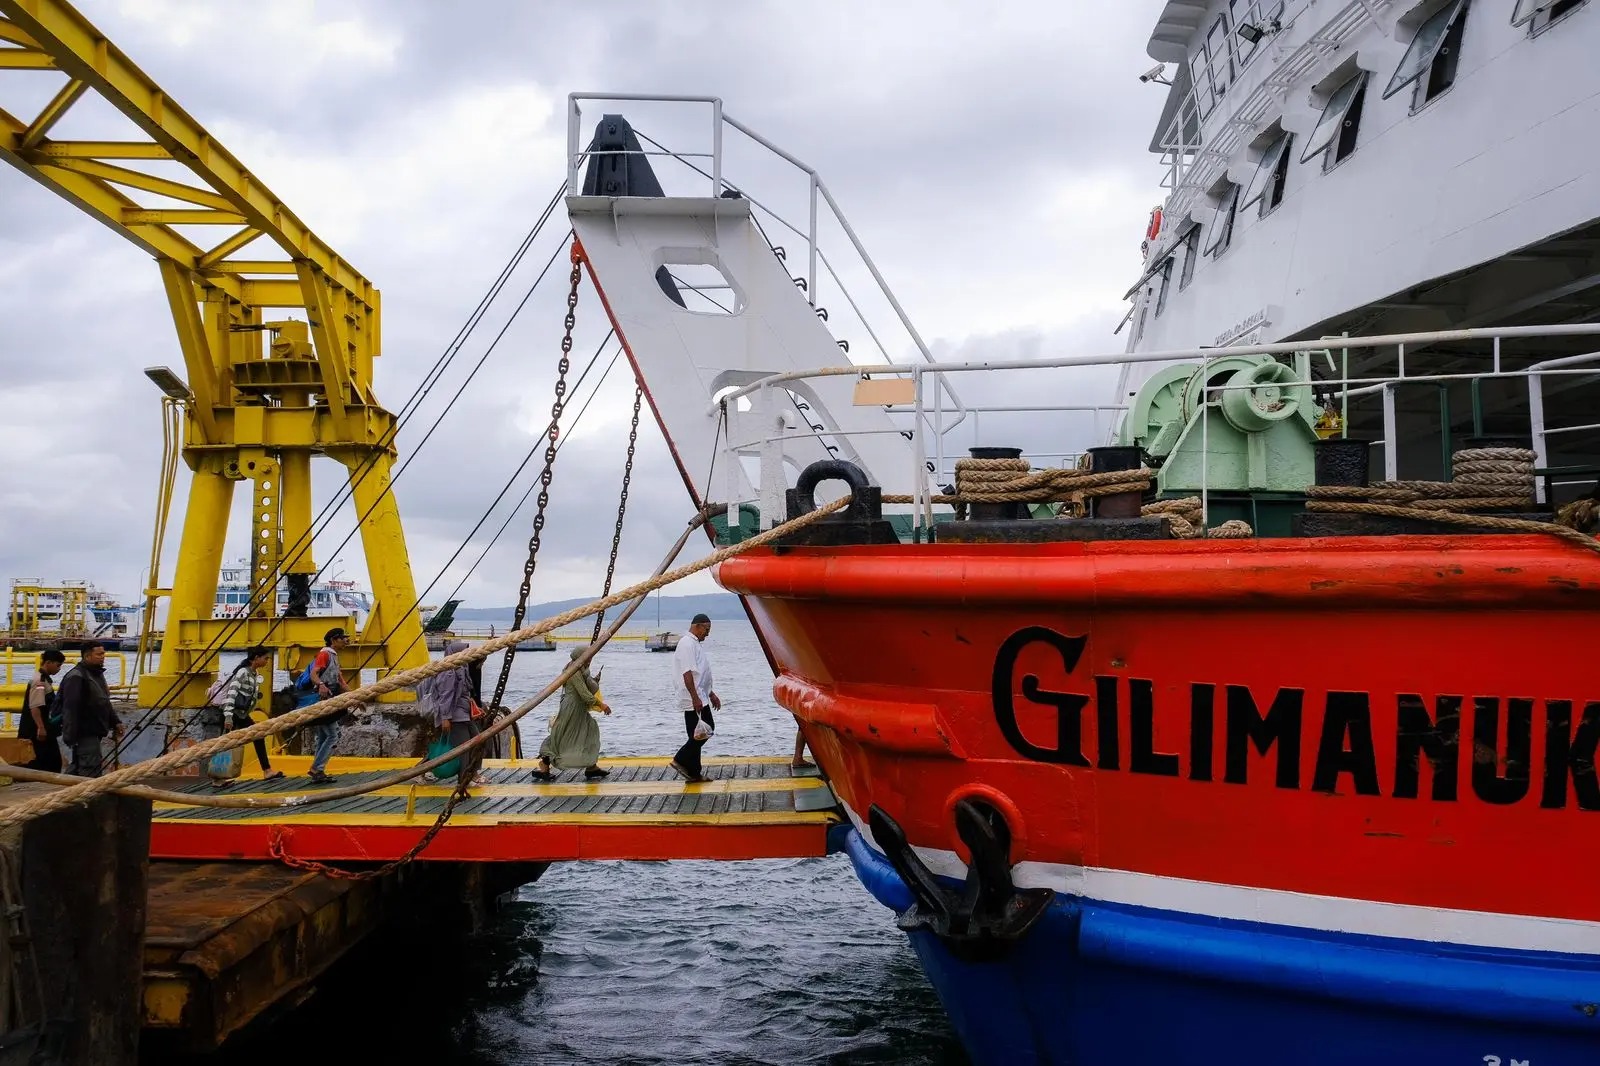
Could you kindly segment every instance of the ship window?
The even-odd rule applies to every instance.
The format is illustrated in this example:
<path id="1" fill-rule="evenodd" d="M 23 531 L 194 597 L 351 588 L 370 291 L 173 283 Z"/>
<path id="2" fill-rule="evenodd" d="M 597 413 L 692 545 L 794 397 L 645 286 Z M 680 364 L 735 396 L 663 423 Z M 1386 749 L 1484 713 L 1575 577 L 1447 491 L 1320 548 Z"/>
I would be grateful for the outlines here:
<path id="1" fill-rule="evenodd" d="M 1353 151 L 1361 112 L 1361 104 L 1367 77 L 1366 72 L 1359 72 L 1334 90 L 1324 107 L 1321 118 L 1309 138 L 1300 160 L 1303 164 L 1332 146 L 1335 150 L 1329 164 L 1339 162 Z"/>
<path id="2" fill-rule="evenodd" d="M 1219 15 L 1213 24 L 1207 36 L 1205 50 L 1207 54 L 1215 92 L 1219 99 L 1225 94 L 1233 79 L 1233 58 L 1226 15 Z"/>
<path id="3" fill-rule="evenodd" d="M 1211 112 L 1215 104 L 1204 46 L 1190 59 L 1191 78 L 1193 85 L 1193 97 L 1200 119 L 1204 120 Z"/>
<path id="4" fill-rule="evenodd" d="M 1383 98 L 1387 99 L 1424 76 L 1428 76 L 1428 88 L 1423 102 L 1431 99 L 1453 83 L 1464 15 L 1469 0 L 1452 0 L 1422 22 L 1386 87 Z M 1445 83 L 1435 88 L 1434 82 L 1441 80 Z"/>
<path id="5" fill-rule="evenodd" d="M 1237 212 L 1241 188 L 1238 184 L 1231 184 L 1222 197 L 1212 224 L 1210 236 L 1204 250 L 1205 254 L 1219 255 L 1230 246 L 1232 233 Z"/>
<path id="6" fill-rule="evenodd" d="M 1587 0 L 1519 0 L 1513 12 L 1511 23 L 1514 27 L 1531 22 L 1530 33 L 1536 35 L 1584 4 Z"/>
<path id="7" fill-rule="evenodd" d="M 1179 288 L 1180 292 L 1187 288 L 1193 277 L 1196 261 L 1199 257 L 1199 242 L 1201 229 L 1198 223 L 1190 222 L 1181 240 L 1181 244 L 1184 252 L 1184 261 L 1179 282 Z"/>
<path id="8" fill-rule="evenodd" d="M 1170 285 L 1174 259 L 1173 255 L 1169 254 L 1163 261 L 1159 269 L 1156 284 L 1156 302 L 1154 312 L 1155 317 L 1159 317 L 1164 310 Z"/>
<path id="9" fill-rule="evenodd" d="M 1282 201 L 1290 148 L 1293 138 L 1291 134 L 1280 132 L 1275 140 L 1271 142 L 1259 160 L 1256 171 L 1239 204 L 1240 210 L 1247 209 L 1258 200 L 1262 202 L 1261 214 L 1267 214 Z"/>

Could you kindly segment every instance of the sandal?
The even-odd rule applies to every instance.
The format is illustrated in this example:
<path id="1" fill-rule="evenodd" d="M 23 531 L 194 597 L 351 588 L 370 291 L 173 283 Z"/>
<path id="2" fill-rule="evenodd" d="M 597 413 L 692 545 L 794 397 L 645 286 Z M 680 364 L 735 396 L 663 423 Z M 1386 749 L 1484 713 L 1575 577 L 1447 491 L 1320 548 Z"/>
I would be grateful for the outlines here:
<path id="1" fill-rule="evenodd" d="M 264 774 L 261 780 L 266 781 L 281 779 L 285 777 L 284 771 L 278 770 L 274 770 Z"/>
<path id="2" fill-rule="evenodd" d="M 556 774 L 540 769 L 533 769 L 531 773 L 532 778 L 539 781 L 550 782 L 556 779 Z"/>
<path id="3" fill-rule="evenodd" d="M 584 774 L 585 778 L 593 780 L 604 778 L 609 776 L 610 771 L 597 766 L 593 766 L 585 769 Z"/>

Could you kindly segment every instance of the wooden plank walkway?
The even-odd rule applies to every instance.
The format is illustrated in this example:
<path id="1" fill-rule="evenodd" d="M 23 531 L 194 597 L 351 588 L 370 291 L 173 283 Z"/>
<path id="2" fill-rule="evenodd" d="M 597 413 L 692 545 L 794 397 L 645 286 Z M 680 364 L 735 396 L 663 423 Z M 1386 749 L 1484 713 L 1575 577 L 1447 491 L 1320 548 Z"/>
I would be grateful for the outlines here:
<path id="1" fill-rule="evenodd" d="M 827 830 L 839 820 L 832 791 L 813 771 L 793 772 L 786 757 L 707 757 L 704 770 L 713 780 L 691 786 L 670 770 L 667 758 L 604 759 L 611 776 L 594 783 L 569 770 L 548 784 L 531 779 L 532 760 L 490 760 L 485 763 L 485 784 L 474 789 L 421 857 L 424 861 L 567 861 L 583 859 L 744 859 L 825 855 Z M 432 824 L 451 793 L 449 784 L 390 787 L 354 798 L 293 808 L 225 809 L 157 803 L 150 831 L 153 859 L 262 860 L 271 858 L 274 840 L 288 856 L 334 862 L 380 862 L 403 855 Z M 245 776 L 227 790 L 229 795 L 314 793 L 317 789 L 302 775 L 310 760 L 284 755 L 274 763 L 292 776 L 269 782 Z M 414 760 L 335 758 L 329 768 L 340 786 L 373 780 Z M 212 791 L 203 780 L 166 779 L 162 786 L 201 794 Z"/>

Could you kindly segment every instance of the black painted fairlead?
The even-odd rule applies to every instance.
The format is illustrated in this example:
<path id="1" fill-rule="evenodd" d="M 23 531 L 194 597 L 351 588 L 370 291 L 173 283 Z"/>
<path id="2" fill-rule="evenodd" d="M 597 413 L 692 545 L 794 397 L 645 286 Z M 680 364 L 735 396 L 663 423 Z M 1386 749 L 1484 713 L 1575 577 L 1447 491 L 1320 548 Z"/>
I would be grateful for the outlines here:
<path id="1" fill-rule="evenodd" d="M 817 510 L 815 495 L 818 485 L 831 480 L 844 481 L 851 489 L 850 503 L 844 508 L 777 542 L 783 545 L 838 545 L 899 543 L 890 523 L 882 517 L 881 488 L 871 485 L 861 469 L 848 461 L 830 459 L 813 462 L 801 472 L 795 487 L 786 491 L 787 519 L 792 520 Z"/>
<path id="2" fill-rule="evenodd" d="M 972 856 L 965 884 L 959 893 L 943 887 L 915 853 L 898 823 L 874 803 L 869 810 L 868 822 L 874 838 L 913 896 L 914 905 L 898 919 L 898 926 L 908 932 L 927 931 L 938 937 L 953 954 L 964 961 L 985 962 L 1002 958 L 1039 922 L 1054 896 L 1048 888 L 1016 889 L 1011 877 L 1010 832 L 1003 818 L 990 806 L 974 799 L 961 799 L 953 807 L 957 831 Z"/>

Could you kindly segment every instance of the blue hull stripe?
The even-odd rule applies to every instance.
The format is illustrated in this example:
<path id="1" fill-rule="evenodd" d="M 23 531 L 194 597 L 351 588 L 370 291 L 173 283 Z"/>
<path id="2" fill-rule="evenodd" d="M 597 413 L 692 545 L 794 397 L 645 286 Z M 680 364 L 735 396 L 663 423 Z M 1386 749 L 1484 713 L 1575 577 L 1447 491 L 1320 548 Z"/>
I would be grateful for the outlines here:
<path id="1" fill-rule="evenodd" d="M 976 1063 L 1018 1063 L 1227 1062 L 1230 1066 L 1333 1063 L 1399 1061 L 1480 1064 L 1495 1058 L 1541 1066 L 1600 1064 L 1600 961 L 1591 956 L 1457 946 L 1279 927 L 1061 896 L 1029 938 L 1002 964 L 973 965 L 956 960 L 930 933 L 913 934 L 913 945 Z M 885 858 L 852 829 L 843 844 L 861 880 L 878 901 L 900 914 L 911 905 L 911 895 Z"/>

